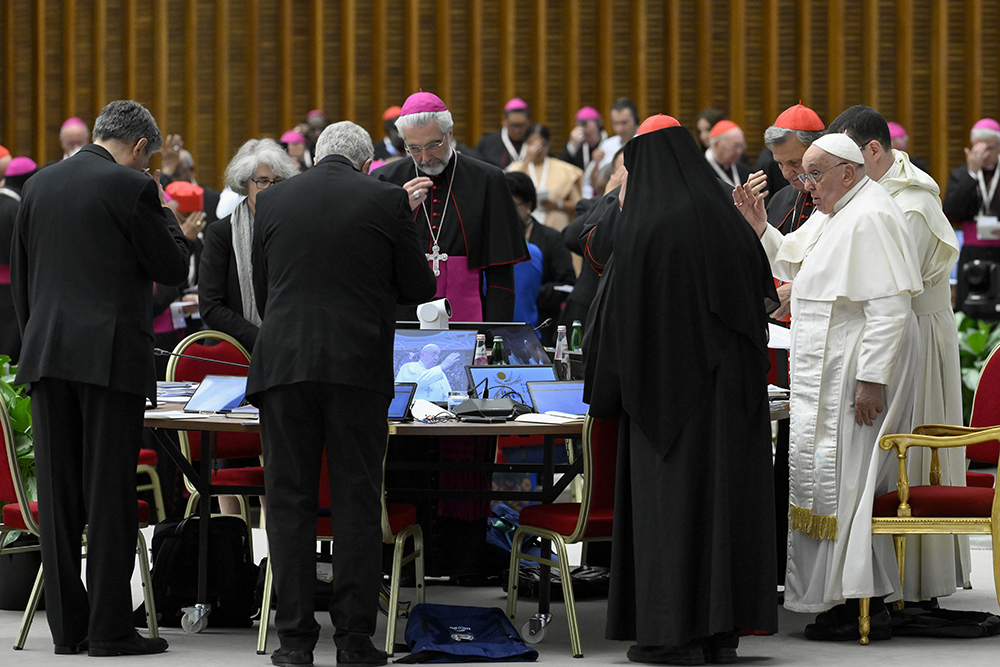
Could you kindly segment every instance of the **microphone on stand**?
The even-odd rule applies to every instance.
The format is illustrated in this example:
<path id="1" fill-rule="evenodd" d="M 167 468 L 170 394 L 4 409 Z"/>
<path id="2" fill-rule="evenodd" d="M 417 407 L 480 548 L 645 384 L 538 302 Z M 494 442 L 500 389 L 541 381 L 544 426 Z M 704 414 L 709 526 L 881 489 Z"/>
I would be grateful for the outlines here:
<path id="1" fill-rule="evenodd" d="M 244 364 L 194 356 L 171 352 L 160 348 L 154 348 L 153 351 L 154 356 L 171 356 L 213 363 L 238 367 L 246 369 L 249 368 L 249 364 Z"/>
<path id="2" fill-rule="evenodd" d="M 551 326 L 553 322 L 552 317 L 547 318 L 537 326 L 532 329 L 536 332 L 542 329 Z"/>

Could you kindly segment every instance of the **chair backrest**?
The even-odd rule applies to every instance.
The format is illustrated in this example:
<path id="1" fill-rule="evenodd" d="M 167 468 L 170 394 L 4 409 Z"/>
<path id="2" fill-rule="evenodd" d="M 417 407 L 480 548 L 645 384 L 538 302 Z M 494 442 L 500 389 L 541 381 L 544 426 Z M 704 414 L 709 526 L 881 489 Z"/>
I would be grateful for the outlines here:
<path id="1" fill-rule="evenodd" d="M 0 437 L 2 437 L 4 450 L 0 456 L 0 505 L 15 503 L 20 507 L 23 520 L 31 533 L 38 535 L 38 526 L 29 510 L 29 501 L 25 488 L 20 468 L 17 461 L 16 443 L 6 404 L 0 399 Z"/>
<path id="2" fill-rule="evenodd" d="M 194 359 L 171 357 L 166 370 L 166 381 L 201 381 L 208 374 L 242 376 L 247 376 L 250 355 L 233 337 L 219 331 L 205 330 L 191 335 L 179 342 L 172 352 L 200 358 Z M 216 435 L 215 459 L 224 459 L 260 456 L 260 439 L 258 434 L 248 433 L 229 433 L 223 432 Z M 180 432 L 182 449 L 189 460 L 200 460 L 200 432 Z M 217 340 L 215 345 L 206 345 L 199 341 Z M 237 366 L 215 363 L 216 360 L 242 365 Z"/>
<path id="3" fill-rule="evenodd" d="M 1000 425 L 1000 355 L 997 346 L 988 357 L 982 369 L 974 398 L 972 412 L 970 420 L 970 426 L 980 428 Z M 1000 442 L 991 441 L 967 446 L 966 451 L 966 457 L 975 461 L 997 464 L 1000 451 Z"/>
<path id="4" fill-rule="evenodd" d="M 588 412 L 583 429 L 583 495 L 578 523 L 572 535 L 567 538 L 567 542 L 577 541 L 584 535 L 591 513 L 613 511 L 614 504 L 619 422 L 617 418 L 603 419 L 591 417 Z"/>
<path id="5" fill-rule="evenodd" d="M 0 399 L 0 436 L 3 440 L 4 451 L 0 457 L 0 505 L 19 502 L 15 481 L 15 471 L 17 463 L 13 434 L 6 406 L 4 402 Z"/>

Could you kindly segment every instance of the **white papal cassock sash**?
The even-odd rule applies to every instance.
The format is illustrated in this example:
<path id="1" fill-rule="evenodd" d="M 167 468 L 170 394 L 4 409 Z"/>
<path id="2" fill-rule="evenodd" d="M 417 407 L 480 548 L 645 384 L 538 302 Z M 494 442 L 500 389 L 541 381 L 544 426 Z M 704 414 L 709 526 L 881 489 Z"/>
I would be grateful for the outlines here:
<path id="1" fill-rule="evenodd" d="M 844 359 L 843 348 L 847 337 L 845 327 L 832 327 L 831 317 L 833 302 L 800 300 L 793 323 L 791 399 L 790 403 L 789 514 L 789 527 L 816 539 L 836 540 L 838 533 L 837 508 L 837 447 L 840 417 L 840 400 Z M 854 319 L 852 311 L 847 319 Z"/>

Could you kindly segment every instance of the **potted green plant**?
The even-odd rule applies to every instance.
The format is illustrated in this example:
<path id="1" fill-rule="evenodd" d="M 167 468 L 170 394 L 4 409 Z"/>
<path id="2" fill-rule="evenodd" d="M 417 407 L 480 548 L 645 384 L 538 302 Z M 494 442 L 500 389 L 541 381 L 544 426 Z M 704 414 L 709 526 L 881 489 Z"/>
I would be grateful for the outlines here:
<path id="1" fill-rule="evenodd" d="M 967 426 L 970 419 L 974 394 L 977 387 L 982 369 L 991 352 L 1000 344 L 1000 329 L 995 322 L 988 322 L 970 317 L 958 311 L 955 315 L 958 334 L 962 383 L 964 421 Z"/>
<path id="2" fill-rule="evenodd" d="M 11 359 L 5 355 L 0 355 L 0 368 L 8 369 L 0 378 L 0 394 L 9 412 L 18 463 L 29 501 L 37 500 L 32 433 L 31 401 L 23 385 L 15 385 L 16 366 L 10 366 Z M 16 553 L 0 556 L 0 609 L 24 609 L 40 563 L 40 555 L 37 551 Z M 3 536 L 0 547 L 5 547 L 16 541 L 35 541 L 35 537 L 22 532 L 14 531 Z"/>

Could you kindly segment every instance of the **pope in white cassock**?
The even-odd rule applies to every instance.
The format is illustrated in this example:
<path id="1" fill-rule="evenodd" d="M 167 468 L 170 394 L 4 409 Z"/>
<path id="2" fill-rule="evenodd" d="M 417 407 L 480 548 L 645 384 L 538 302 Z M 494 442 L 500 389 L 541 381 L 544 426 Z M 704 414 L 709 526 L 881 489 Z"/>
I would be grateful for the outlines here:
<path id="1" fill-rule="evenodd" d="M 829 134 L 817 140 L 803 155 L 804 183 L 818 208 L 807 225 L 786 236 L 767 224 L 755 226 L 776 277 L 794 283 L 791 298 L 792 311 L 789 532 L 784 607 L 797 612 L 821 612 L 836 607 L 805 629 L 810 639 L 857 639 L 857 598 L 899 598 L 899 579 L 891 541 L 886 535 L 873 540 L 871 533 L 872 498 L 895 487 L 896 461 L 877 446 L 882 434 L 910 431 L 918 360 L 919 334 L 910 299 L 922 290 L 917 252 L 902 212 L 883 187 L 866 176 L 863 156 L 855 143 L 844 134 Z M 891 638 L 887 610 L 873 599 L 870 639 Z"/>
<path id="2" fill-rule="evenodd" d="M 843 111 L 830 125 L 830 132 L 844 132 L 858 144 L 864 154 L 867 175 L 885 188 L 903 211 L 917 250 L 924 291 L 912 300 L 912 309 L 917 317 L 920 335 L 920 366 L 917 377 L 913 424 L 963 424 L 962 396 L 958 340 L 951 300 L 950 273 L 959 255 L 959 246 L 955 233 L 942 210 L 939 187 L 929 175 L 912 165 L 906 153 L 892 149 L 888 124 L 878 111 L 861 104 Z M 949 595 L 969 581 L 970 560 L 968 536 L 908 536 L 906 548 L 906 575 L 904 583 L 904 600 L 914 601 Z M 939 452 L 943 485 L 965 486 L 965 448 L 951 448 Z M 925 447 L 909 450 L 907 470 L 912 484 L 930 484 L 931 451 Z"/>
<path id="3" fill-rule="evenodd" d="M 403 364 L 397 373 L 395 382 L 413 382 L 418 385 L 414 397 L 430 401 L 447 401 L 451 386 L 444 371 L 458 361 L 459 356 L 456 352 L 452 354 L 439 364 L 441 350 L 437 344 L 429 343 L 421 349 L 419 360 Z"/>

